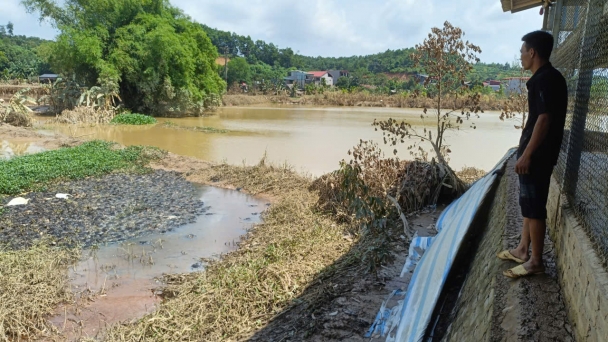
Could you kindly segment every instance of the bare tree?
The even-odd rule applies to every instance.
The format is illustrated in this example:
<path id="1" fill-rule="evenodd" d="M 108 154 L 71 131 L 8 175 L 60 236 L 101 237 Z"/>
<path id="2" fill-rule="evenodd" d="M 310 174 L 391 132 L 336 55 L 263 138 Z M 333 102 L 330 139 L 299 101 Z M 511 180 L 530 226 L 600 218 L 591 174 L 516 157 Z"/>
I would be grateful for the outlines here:
<path id="1" fill-rule="evenodd" d="M 374 126 L 378 127 L 383 131 L 385 143 L 395 146 L 399 143 L 405 143 L 405 138 L 413 138 L 415 142 L 408 146 L 411 155 L 419 159 L 427 159 L 428 153 L 419 143 L 426 143 L 430 144 L 438 162 L 452 172 L 448 167 L 447 156 L 451 152 L 445 140 L 445 133 L 450 130 L 461 128 L 465 120 L 469 120 L 472 115 L 482 111 L 479 106 L 480 94 L 467 92 L 466 77 L 473 67 L 473 63 L 479 62 L 477 55 L 482 51 L 479 47 L 467 41 L 463 41 L 464 32 L 446 21 L 442 29 L 434 28 L 422 44 L 416 46 L 416 51 L 412 56 L 416 66 L 421 68 L 426 74 L 424 84 L 428 95 L 432 100 L 432 107 L 423 109 L 421 116 L 422 121 L 433 120 L 436 124 L 436 129 L 418 128 L 406 120 L 399 122 L 393 119 L 382 121 L 374 121 Z M 475 124 L 471 123 L 471 128 L 476 128 Z"/>

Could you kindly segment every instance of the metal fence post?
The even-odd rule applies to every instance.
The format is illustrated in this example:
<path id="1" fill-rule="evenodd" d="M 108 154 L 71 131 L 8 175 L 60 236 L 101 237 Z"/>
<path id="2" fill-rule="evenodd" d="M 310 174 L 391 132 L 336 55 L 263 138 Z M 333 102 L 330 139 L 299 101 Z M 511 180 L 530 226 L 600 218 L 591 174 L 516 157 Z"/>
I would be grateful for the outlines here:
<path id="1" fill-rule="evenodd" d="M 592 83 L 594 68 L 593 48 L 596 39 L 595 35 L 590 34 L 599 22 L 601 11 L 598 11 L 599 1 L 593 0 L 589 0 L 587 7 L 587 12 L 583 34 L 582 48 L 578 65 L 578 76 L 576 89 L 572 123 L 568 141 L 566 163 L 566 167 L 563 185 L 564 190 L 574 198 L 576 190 L 583 146 L 585 137 L 585 129 L 587 114 L 589 109 L 590 91 Z"/>
<path id="2" fill-rule="evenodd" d="M 563 4 L 564 0 L 557 0 L 556 4 L 555 4 L 553 20 L 552 29 L 552 34 L 554 38 L 554 42 L 553 49 L 555 50 L 558 44 L 559 38 L 559 34 L 561 26 L 561 21 Z"/>

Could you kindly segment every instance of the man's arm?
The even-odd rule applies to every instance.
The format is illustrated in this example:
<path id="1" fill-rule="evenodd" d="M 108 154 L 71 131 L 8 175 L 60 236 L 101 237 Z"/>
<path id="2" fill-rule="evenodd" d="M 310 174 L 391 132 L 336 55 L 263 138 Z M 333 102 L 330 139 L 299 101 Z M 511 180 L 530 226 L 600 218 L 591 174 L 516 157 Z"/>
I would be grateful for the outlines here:
<path id="1" fill-rule="evenodd" d="M 528 174 L 529 172 L 531 161 L 531 157 L 533 154 L 542 143 L 545 139 L 548 133 L 550 125 L 551 120 L 551 116 L 545 113 L 540 114 L 535 125 L 533 131 L 530 141 L 522 155 L 516 163 L 515 170 L 517 174 Z"/>

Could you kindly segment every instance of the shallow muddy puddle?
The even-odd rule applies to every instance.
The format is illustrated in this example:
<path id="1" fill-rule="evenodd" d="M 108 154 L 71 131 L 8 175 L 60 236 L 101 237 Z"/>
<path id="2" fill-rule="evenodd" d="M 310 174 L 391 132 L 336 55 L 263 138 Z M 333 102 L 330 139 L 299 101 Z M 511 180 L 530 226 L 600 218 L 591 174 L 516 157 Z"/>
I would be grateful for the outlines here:
<path id="1" fill-rule="evenodd" d="M 201 200 L 205 203 L 206 211 L 195 223 L 182 226 L 172 231 L 151 234 L 122 242 L 83 251 L 83 259 L 69 271 L 72 290 L 79 299 L 76 305 L 63 306 L 57 309 L 57 315 L 51 318 L 51 322 L 70 339 L 76 339 L 80 337 L 94 337 L 108 325 L 135 320 L 154 310 L 161 300 L 159 296 L 162 285 L 159 279 L 165 274 L 180 274 L 204 270 L 204 265 L 200 262 L 201 258 L 211 258 L 236 249 L 241 236 L 254 224 L 261 221 L 261 213 L 269 206 L 267 202 L 236 191 L 212 187 L 200 186 Z"/>

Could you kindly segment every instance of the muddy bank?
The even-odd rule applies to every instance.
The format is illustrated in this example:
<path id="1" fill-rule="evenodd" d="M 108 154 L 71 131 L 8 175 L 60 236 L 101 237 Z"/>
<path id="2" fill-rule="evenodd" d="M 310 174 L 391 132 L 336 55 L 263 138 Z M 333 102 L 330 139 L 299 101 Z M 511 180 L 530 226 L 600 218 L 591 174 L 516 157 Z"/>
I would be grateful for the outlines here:
<path id="1" fill-rule="evenodd" d="M 428 108 L 433 106 L 435 101 L 432 99 L 424 97 L 405 96 L 398 94 L 389 96 L 385 95 L 371 94 L 362 92 L 354 93 L 344 93 L 338 91 L 321 94 L 309 95 L 304 95 L 296 97 L 291 97 L 287 95 L 245 95 L 241 94 L 227 95 L 223 96 L 222 101 L 224 106 L 249 106 L 265 104 L 297 105 L 320 106 L 351 107 L 381 107 L 404 108 Z M 506 99 L 498 98 L 494 96 L 482 95 L 480 106 L 481 110 L 501 110 L 506 103 Z M 449 108 L 453 107 L 460 108 L 463 104 L 463 99 L 451 99 L 443 99 L 444 107 Z"/>
<path id="2" fill-rule="evenodd" d="M 2 151 L 6 151 L 8 147 L 12 150 L 18 150 L 11 153 L 5 153 L 7 158 L 16 155 L 23 154 L 28 148 L 32 146 L 38 149 L 34 152 L 39 152 L 45 150 L 56 149 L 62 147 L 68 147 L 77 145 L 83 142 L 83 137 L 69 137 L 52 133 L 53 132 L 43 132 L 21 127 L 17 127 L 3 123 L 0 123 L 0 142 L 6 142 L 6 146 Z M 20 151 L 19 147 L 23 147 Z"/>
<path id="3" fill-rule="evenodd" d="M 13 248 L 29 247 L 34 239 L 44 236 L 52 236 L 58 245 L 88 247 L 102 243 L 118 241 L 152 232 L 161 232 L 170 231 L 182 225 L 194 222 L 196 216 L 205 212 L 204 204 L 198 198 L 196 188 L 177 173 L 158 170 L 148 174 L 113 174 L 97 178 L 91 178 L 52 185 L 45 191 L 28 193 L 20 196 L 30 200 L 24 205 L 5 207 L 4 212 L 0 219 L 0 239 Z M 13 197 L 3 198 L 2 205 L 6 205 Z M 57 198 L 56 194 L 68 194 L 67 199 Z"/>

